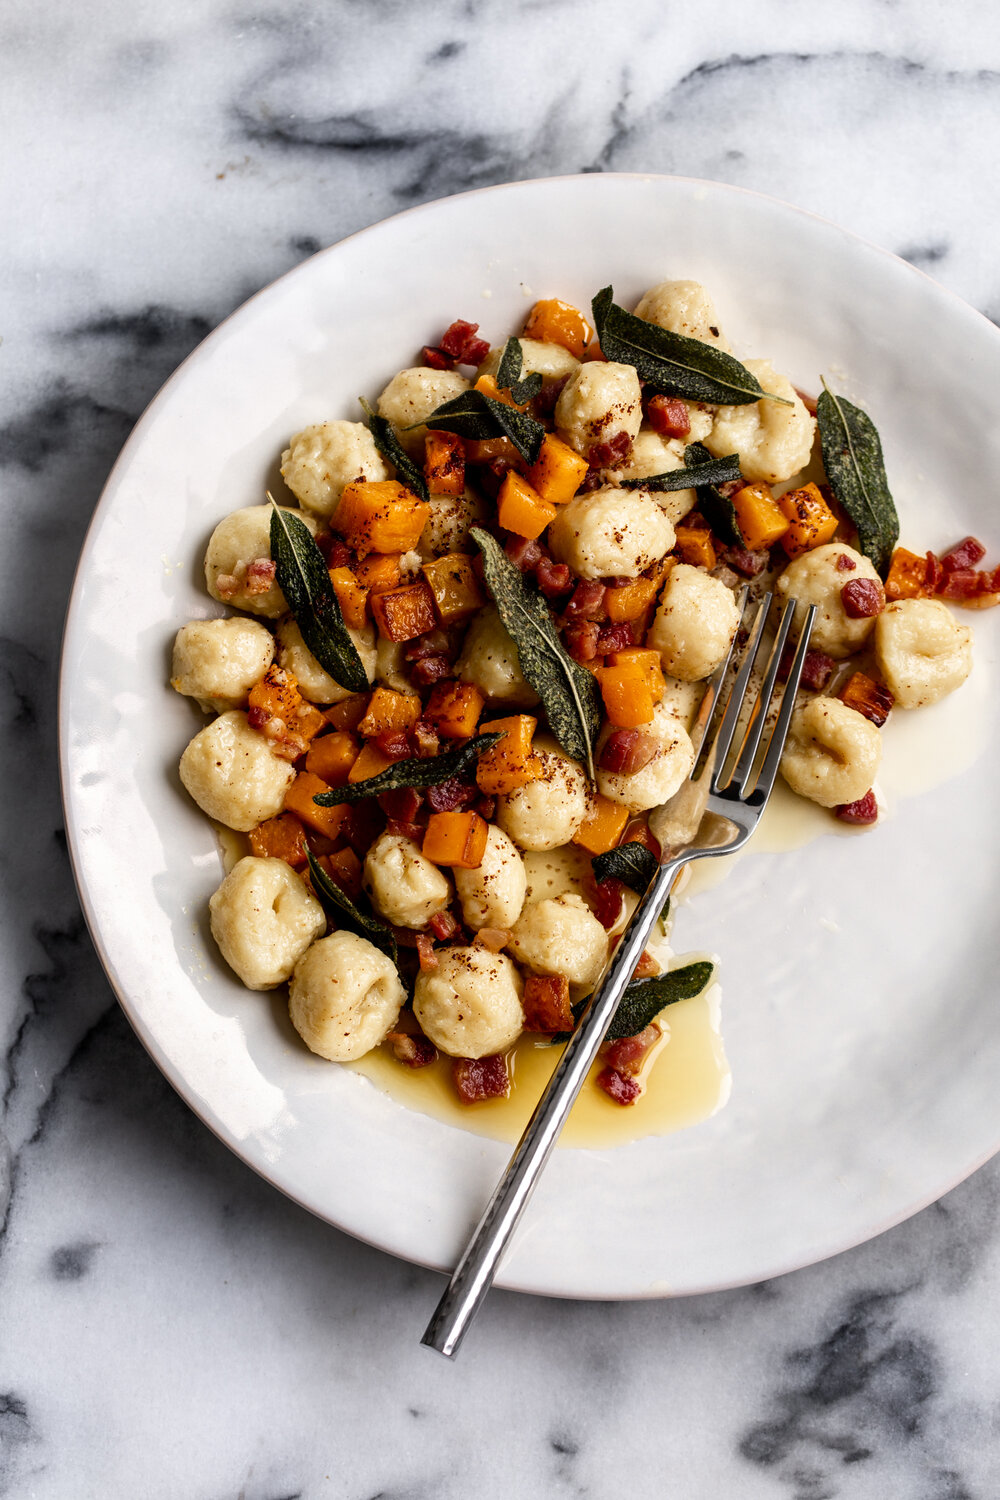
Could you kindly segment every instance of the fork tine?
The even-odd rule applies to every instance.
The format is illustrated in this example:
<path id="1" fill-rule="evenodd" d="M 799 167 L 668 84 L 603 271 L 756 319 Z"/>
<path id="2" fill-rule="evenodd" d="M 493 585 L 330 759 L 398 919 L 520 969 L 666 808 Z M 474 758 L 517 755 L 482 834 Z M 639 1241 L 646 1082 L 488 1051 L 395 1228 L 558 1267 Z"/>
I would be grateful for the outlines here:
<path id="1" fill-rule="evenodd" d="M 743 706 L 748 682 L 763 640 L 766 623 L 774 595 L 768 592 L 761 600 L 760 607 L 742 663 L 732 686 L 730 696 L 715 739 L 716 747 L 715 771 L 711 785 L 711 792 L 716 793 L 720 790 L 721 780 Z"/>
<path id="2" fill-rule="evenodd" d="M 730 785 L 735 785 L 742 797 L 746 794 L 756 756 L 765 729 L 775 683 L 788 637 L 794 618 L 796 601 L 788 599 L 782 603 L 778 619 L 778 625 L 767 668 L 759 689 L 753 715 L 732 776 Z"/>
<path id="3" fill-rule="evenodd" d="M 799 636 L 791 668 L 785 687 L 782 702 L 754 792 L 754 800 L 767 801 L 775 781 L 784 748 L 802 674 L 816 611 L 816 605 L 810 605 Z M 789 600 L 793 612 L 797 601 Z"/>

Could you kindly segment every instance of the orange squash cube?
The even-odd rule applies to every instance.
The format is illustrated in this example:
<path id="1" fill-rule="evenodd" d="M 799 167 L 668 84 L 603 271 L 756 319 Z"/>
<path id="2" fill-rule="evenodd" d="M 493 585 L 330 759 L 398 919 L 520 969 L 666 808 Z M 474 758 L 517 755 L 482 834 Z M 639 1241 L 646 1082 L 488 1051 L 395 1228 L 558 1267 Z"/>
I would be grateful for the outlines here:
<path id="1" fill-rule="evenodd" d="M 637 620 L 652 603 L 656 596 L 658 585 L 654 579 L 640 577 L 622 586 L 607 589 L 605 597 L 605 606 L 610 620 L 614 623 L 620 623 Z"/>
<path id="2" fill-rule="evenodd" d="M 366 741 L 352 766 L 348 776 L 348 783 L 353 783 L 369 779 L 383 771 L 395 762 L 381 751 L 375 741 Z"/>
<path id="3" fill-rule="evenodd" d="M 353 734 L 338 730 L 313 740 L 306 758 L 305 769 L 332 786 L 339 786 L 347 782 L 350 771 L 360 751 L 360 744 Z"/>
<path id="4" fill-rule="evenodd" d="M 676 528 L 676 550 L 680 557 L 681 561 L 692 566 L 700 566 L 710 570 L 716 563 L 716 553 L 711 532 L 708 528 L 678 526 Z"/>
<path id="5" fill-rule="evenodd" d="M 364 482 L 355 480 L 345 486 L 335 517 L 335 527 L 362 559 L 372 552 L 402 554 L 416 547 L 422 530 L 431 513 L 431 507 L 397 481 L 389 480 Z"/>
<path id="6" fill-rule="evenodd" d="M 927 561 L 925 556 L 915 554 L 903 548 L 896 548 L 892 555 L 890 568 L 886 578 L 885 591 L 887 601 L 909 598 L 919 598 L 930 597 L 932 590 L 927 581 Z"/>
<path id="7" fill-rule="evenodd" d="M 322 713 L 313 704 L 302 698 L 294 673 L 273 662 L 263 677 L 250 690 L 248 696 L 248 714 L 250 725 L 271 741 L 274 752 L 283 758 L 292 761 L 304 754 L 310 741 L 324 726 L 325 721 Z"/>
<path id="8" fill-rule="evenodd" d="M 427 858 L 437 865 L 456 868 L 475 869 L 482 864 L 488 836 L 488 824 L 477 812 L 469 810 L 431 813 L 421 850 Z"/>
<path id="9" fill-rule="evenodd" d="M 508 471 L 504 478 L 499 491 L 497 516 L 499 524 L 502 528 L 530 540 L 536 540 L 557 515 L 555 505 L 541 498 L 528 482 L 514 471 Z"/>
<path id="10" fill-rule="evenodd" d="M 591 808 L 584 822 L 573 836 L 573 842 L 584 848 L 593 855 L 603 853 L 617 846 L 630 816 L 628 808 L 599 794 L 595 794 Z"/>
<path id="11" fill-rule="evenodd" d="M 785 515 L 774 498 L 770 486 L 762 482 L 743 486 L 733 497 L 732 501 L 746 546 L 750 551 L 766 550 L 782 537 L 788 529 L 790 518 Z"/>
<path id="12" fill-rule="evenodd" d="M 557 299 L 542 299 L 535 303 L 528 315 L 524 329 L 524 337 L 542 342 L 559 343 L 578 359 L 581 359 L 591 336 L 591 330 L 581 312 L 575 307 Z"/>
<path id="13" fill-rule="evenodd" d="M 426 580 L 421 578 L 417 582 L 371 596 L 372 613 L 379 632 L 385 639 L 395 642 L 403 642 L 434 630 L 437 623 L 434 607 L 434 597 Z"/>
<path id="14" fill-rule="evenodd" d="M 487 795 L 504 794 L 538 779 L 542 773 L 542 764 L 531 748 L 533 734 L 537 726 L 537 719 L 529 715 L 517 715 L 485 722 L 479 726 L 480 733 L 502 732 L 504 737 L 491 749 L 479 756 L 476 778 L 480 790 Z"/>
<path id="15" fill-rule="evenodd" d="M 442 625 L 446 626 L 464 623 L 483 606 L 485 601 L 474 571 L 471 557 L 461 553 L 450 553 L 423 564 L 422 571 L 434 597 L 434 605 Z"/>
<path id="16" fill-rule="evenodd" d="M 647 647 L 629 647 L 608 655 L 605 665 L 612 666 L 634 665 L 641 670 L 652 695 L 654 703 L 660 702 L 666 689 L 660 653 L 656 649 Z"/>
<path id="17" fill-rule="evenodd" d="M 425 437 L 424 474 L 430 495 L 459 497 L 465 493 L 465 448 L 462 440 L 457 434 L 444 431 L 428 430 Z"/>
<path id="18" fill-rule="evenodd" d="M 336 730 L 349 731 L 355 730 L 366 712 L 371 694 L 365 693 L 351 696 L 325 710 L 323 714 L 324 721 Z"/>
<path id="19" fill-rule="evenodd" d="M 349 809 L 348 804 L 340 804 L 330 807 L 318 805 L 312 799 L 317 795 L 330 792 L 332 787 L 310 771 L 304 770 L 299 772 L 285 796 L 284 807 L 318 832 L 332 839 L 336 838 Z"/>
<path id="20" fill-rule="evenodd" d="M 818 488 L 814 483 L 788 492 L 777 501 L 779 508 L 790 524 L 779 540 L 790 559 L 809 550 L 831 540 L 838 527 L 838 518 L 830 509 Z"/>
<path id="21" fill-rule="evenodd" d="M 499 388 L 494 377 L 487 373 L 477 379 L 474 388 L 489 397 L 504 404 L 521 411 L 527 411 L 529 403 L 517 403 L 513 398 L 509 390 Z"/>
<path id="22" fill-rule="evenodd" d="M 553 1033 L 573 1030 L 575 1024 L 571 1005 L 568 979 L 564 975 L 552 976 L 528 975 L 525 980 L 522 1002 L 525 1030 L 534 1033 Z"/>
<path id="23" fill-rule="evenodd" d="M 638 664 L 624 663 L 619 665 L 603 666 L 597 674 L 607 717 L 610 723 L 620 728 L 638 728 L 653 721 L 654 713 L 653 697 L 644 673 Z"/>
<path id="24" fill-rule="evenodd" d="M 566 503 L 574 497 L 588 472 L 588 461 L 555 435 L 547 433 L 543 439 L 538 458 L 535 463 L 526 469 L 526 477 L 532 488 L 541 499 L 555 505 Z"/>
<path id="25" fill-rule="evenodd" d="M 400 585 L 402 578 L 399 554 L 389 554 L 373 553 L 358 563 L 354 571 L 356 577 L 360 584 L 368 590 L 370 596 L 396 588 Z"/>
<path id="26" fill-rule="evenodd" d="M 406 732 L 413 727 L 421 711 L 421 701 L 418 694 L 408 694 L 378 686 L 373 692 L 365 715 L 358 725 L 358 732 L 365 736 L 374 737 L 387 732 Z"/>
<path id="27" fill-rule="evenodd" d="M 882 727 L 888 718 L 894 704 L 894 695 L 885 683 L 879 681 L 860 671 L 855 671 L 841 688 L 839 694 L 841 701 L 863 715 L 878 728 Z"/>
<path id="28" fill-rule="evenodd" d="M 359 582 L 352 570 L 346 567 L 330 569 L 330 578 L 346 625 L 352 628 L 359 629 L 367 623 L 366 606 L 368 589 Z"/>
<path id="29" fill-rule="evenodd" d="M 362 866 L 361 861 L 353 849 L 346 847 L 328 855 L 321 855 L 318 862 L 331 879 L 353 899 L 357 898 L 362 888 Z"/>
<path id="30" fill-rule="evenodd" d="M 285 812 L 260 824 L 249 833 L 249 841 L 252 855 L 261 858 L 279 858 L 297 870 L 307 865 L 307 848 L 303 825 L 300 819 L 292 813 Z"/>
<path id="31" fill-rule="evenodd" d="M 434 684 L 425 712 L 425 717 L 434 723 L 442 737 L 456 739 L 467 738 L 473 735 L 485 702 L 484 694 L 473 684 L 449 681 Z"/>

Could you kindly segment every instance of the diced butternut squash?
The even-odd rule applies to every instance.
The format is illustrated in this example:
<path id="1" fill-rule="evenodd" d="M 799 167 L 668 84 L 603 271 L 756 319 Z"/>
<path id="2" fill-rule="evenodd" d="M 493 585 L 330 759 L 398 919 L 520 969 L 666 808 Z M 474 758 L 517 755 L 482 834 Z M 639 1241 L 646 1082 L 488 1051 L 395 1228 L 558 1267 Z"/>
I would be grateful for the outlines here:
<path id="1" fill-rule="evenodd" d="M 608 655 L 605 663 L 609 666 L 632 665 L 638 667 L 643 674 L 652 695 L 654 703 L 660 702 L 665 689 L 665 681 L 662 668 L 662 660 L 658 651 L 647 647 L 629 647 Z"/>
<path id="2" fill-rule="evenodd" d="M 743 486 L 733 497 L 732 501 L 746 546 L 751 551 L 766 550 L 782 537 L 788 529 L 790 519 L 780 508 L 767 484 L 756 483 Z"/>
<path id="3" fill-rule="evenodd" d="M 931 597 L 932 588 L 928 581 L 927 557 L 915 554 L 903 548 L 897 548 L 893 553 L 885 585 L 885 594 L 888 601 L 911 598 Z"/>
<path id="4" fill-rule="evenodd" d="M 555 505 L 541 498 L 528 482 L 514 471 L 508 471 L 503 480 L 498 497 L 498 523 L 504 529 L 530 540 L 535 540 L 556 517 L 557 511 Z"/>
<path id="5" fill-rule="evenodd" d="M 716 563 L 716 552 L 711 532 L 708 528 L 690 527 L 680 525 L 676 526 L 676 550 L 681 560 L 686 564 L 712 569 Z"/>
<path id="6" fill-rule="evenodd" d="M 366 624 L 366 603 L 368 591 L 358 580 L 350 568 L 344 567 L 330 569 L 330 578 L 346 625 L 352 628 L 359 629 Z"/>
<path id="7" fill-rule="evenodd" d="M 441 737 L 454 739 L 467 738 L 473 735 L 486 700 L 480 689 L 473 684 L 448 681 L 435 684 L 423 715 L 437 727 Z"/>
<path id="8" fill-rule="evenodd" d="M 845 704 L 866 717 L 879 729 L 884 725 L 894 704 L 894 695 L 886 684 L 860 671 L 855 671 L 841 688 L 838 696 Z"/>
<path id="9" fill-rule="evenodd" d="M 294 761 L 304 754 L 311 739 L 325 726 L 324 716 L 314 705 L 302 698 L 295 675 L 274 662 L 260 681 L 253 685 L 248 694 L 248 718 L 251 726 L 271 741 L 274 752 L 284 759 Z"/>
<path id="10" fill-rule="evenodd" d="M 372 738 L 387 732 L 407 732 L 412 728 L 421 712 L 421 701 L 419 695 L 403 693 L 379 686 L 372 693 L 367 712 L 358 725 L 358 733 Z"/>
<path id="11" fill-rule="evenodd" d="M 425 439 L 424 474 L 430 494 L 437 496 L 463 496 L 465 487 L 465 448 L 462 440 L 457 434 L 444 431 L 428 430 Z"/>
<path id="12" fill-rule="evenodd" d="M 485 600 L 474 571 L 471 558 L 463 553 L 450 553 L 423 564 L 422 570 L 434 597 L 434 605 L 440 622 L 445 627 L 464 623 L 483 606 Z"/>
<path id="13" fill-rule="evenodd" d="M 439 866 L 468 869 L 478 868 L 482 864 L 488 836 L 488 824 L 477 812 L 470 810 L 431 813 L 422 846 L 424 856 Z"/>
<path id="14" fill-rule="evenodd" d="M 603 666 L 597 674 L 607 717 L 610 723 L 621 728 L 638 728 L 653 721 L 654 712 L 653 697 L 644 673 L 638 664 L 624 663 L 619 665 Z"/>
<path id="15" fill-rule="evenodd" d="M 353 783 L 369 779 L 385 770 L 395 762 L 381 751 L 375 741 L 367 741 L 363 746 L 348 775 L 348 782 Z"/>
<path id="16" fill-rule="evenodd" d="M 479 756 L 476 778 L 480 790 L 487 795 L 504 794 L 538 779 L 542 773 L 542 762 L 532 752 L 532 739 L 538 720 L 530 715 L 516 715 L 505 718 L 491 720 L 479 726 L 479 733 L 503 732 L 504 737 L 495 746 Z"/>
<path id="17" fill-rule="evenodd" d="M 509 390 L 499 388 L 493 376 L 486 374 L 478 378 L 474 388 L 490 398 L 521 411 L 527 411 L 529 403 L 516 403 Z"/>
<path id="18" fill-rule="evenodd" d="M 330 807 L 322 806 L 314 802 L 314 796 L 332 791 L 330 785 L 308 770 L 302 770 L 296 777 L 285 796 L 284 809 L 293 813 L 305 824 L 332 839 L 336 838 L 349 809 L 348 804 L 340 804 Z"/>
<path id="19" fill-rule="evenodd" d="M 591 336 L 591 330 L 581 312 L 575 307 L 557 299 L 544 299 L 535 303 L 528 315 L 524 330 L 524 337 L 542 342 L 559 343 L 577 358 L 581 359 Z"/>
<path id="20" fill-rule="evenodd" d="M 838 518 L 830 508 L 816 485 L 811 482 L 804 487 L 788 492 L 777 501 L 779 508 L 790 524 L 779 540 L 789 557 L 795 557 L 832 539 L 838 525 Z"/>
<path id="21" fill-rule="evenodd" d="M 261 858 L 279 858 L 298 870 L 307 864 L 307 848 L 302 821 L 292 813 L 285 812 L 262 823 L 249 832 L 249 841 L 252 855 Z"/>
<path id="22" fill-rule="evenodd" d="M 372 614 L 379 632 L 385 639 L 395 642 L 403 642 L 436 629 L 437 621 L 434 606 L 434 597 L 426 580 L 422 578 L 415 582 L 371 597 Z"/>
<path id="23" fill-rule="evenodd" d="M 362 887 L 362 864 L 357 854 L 350 848 L 345 848 L 320 857 L 319 862 L 330 878 L 353 899 L 360 894 Z"/>
<path id="24" fill-rule="evenodd" d="M 361 482 L 356 480 L 345 486 L 336 514 L 335 523 L 337 529 L 362 559 L 372 552 L 401 554 L 415 548 L 432 508 L 399 482 L 391 480 Z"/>
<path id="25" fill-rule="evenodd" d="M 360 751 L 360 744 L 352 733 L 337 730 L 313 740 L 306 758 L 305 769 L 333 787 L 346 784 L 351 769 Z"/>
<path id="26" fill-rule="evenodd" d="M 626 807 L 597 793 L 588 816 L 573 837 L 573 842 L 584 848 L 593 855 L 603 853 L 617 846 L 630 815 Z"/>
<path id="27" fill-rule="evenodd" d="M 366 713 L 370 697 L 369 692 L 352 696 L 325 710 L 323 716 L 324 720 L 336 730 L 354 731 Z"/>
<path id="28" fill-rule="evenodd" d="M 658 585 L 654 579 L 640 577 L 622 586 L 606 589 L 605 604 L 609 619 L 614 623 L 620 623 L 637 620 L 652 603 L 656 596 Z"/>
<path id="29" fill-rule="evenodd" d="M 398 587 L 402 580 L 399 554 L 372 553 L 357 564 L 354 573 L 360 584 L 368 590 L 370 595 L 381 593 Z"/>
<path id="30" fill-rule="evenodd" d="M 525 980 L 522 1002 L 525 1031 L 546 1034 L 573 1030 L 575 1024 L 570 1000 L 569 981 L 564 975 L 552 976 L 528 975 Z"/>
<path id="31" fill-rule="evenodd" d="M 526 478 L 540 498 L 555 505 L 566 503 L 574 497 L 588 471 L 588 461 L 553 434 L 545 434 L 538 458 L 526 471 Z"/>

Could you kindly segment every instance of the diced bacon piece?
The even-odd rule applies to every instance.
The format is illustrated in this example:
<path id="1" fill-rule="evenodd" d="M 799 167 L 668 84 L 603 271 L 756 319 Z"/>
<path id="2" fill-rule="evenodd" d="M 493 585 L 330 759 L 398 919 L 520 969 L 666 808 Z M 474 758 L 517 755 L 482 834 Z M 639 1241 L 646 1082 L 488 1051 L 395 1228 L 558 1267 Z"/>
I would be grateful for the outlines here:
<path id="1" fill-rule="evenodd" d="M 414 684 L 418 686 L 427 687 L 444 680 L 452 675 L 452 665 L 447 656 L 443 655 L 434 655 L 425 657 L 415 663 L 410 674 Z"/>
<path id="2" fill-rule="evenodd" d="M 478 323 L 472 323 L 459 319 L 452 323 L 443 335 L 439 347 L 459 363 L 464 364 L 478 365 L 485 359 L 490 347 L 486 341 L 475 337 L 479 327 Z"/>
<path id="3" fill-rule="evenodd" d="M 878 817 L 878 805 L 873 791 L 869 790 L 862 798 L 852 803 L 840 805 L 834 810 L 838 819 L 852 825 L 861 826 L 870 825 L 876 822 Z"/>
<path id="4" fill-rule="evenodd" d="M 479 796 L 479 790 L 475 782 L 467 782 L 458 777 L 451 777 L 439 784 L 428 788 L 426 793 L 429 806 L 433 812 L 442 812 L 473 807 Z"/>
<path id="5" fill-rule="evenodd" d="M 475 809 L 484 820 L 488 822 L 494 818 L 496 809 L 496 795 L 481 794 L 477 799 L 474 805 Z"/>
<path id="6" fill-rule="evenodd" d="M 627 649 L 635 643 L 632 623 L 628 621 L 604 627 L 600 631 L 597 643 L 597 655 L 601 656 Z"/>
<path id="7" fill-rule="evenodd" d="M 630 1037 L 620 1038 L 605 1044 L 602 1053 L 608 1066 L 621 1074 L 634 1076 L 639 1073 L 648 1053 L 664 1033 L 654 1020 L 640 1032 Z"/>
<path id="8" fill-rule="evenodd" d="M 821 691 L 827 686 L 836 665 L 834 659 L 819 651 L 808 650 L 804 659 L 801 686 L 812 691 Z M 779 681 L 786 682 L 790 672 L 794 655 L 794 648 L 790 645 L 785 648 L 780 665 L 778 675 Z"/>
<path id="9" fill-rule="evenodd" d="M 424 718 L 420 718 L 416 722 L 412 731 L 412 735 L 417 756 L 421 758 L 429 758 L 434 756 L 438 753 L 440 746 L 440 740 L 436 727 Z"/>
<path id="10" fill-rule="evenodd" d="M 378 794 L 378 803 L 388 818 L 405 822 L 415 822 L 423 802 L 423 793 L 415 788 L 402 788 Z"/>
<path id="11" fill-rule="evenodd" d="M 633 979 L 644 979 L 654 977 L 661 973 L 661 965 L 648 950 L 644 950 L 633 972 Z"/>
<path id="12" fill-rule="evenodd" d="M 404 659 L 408 662 L 415 662 L 430 656 L 441 654 L 447 654 L 449 646 L 448 636 L 441 630 L 436 628 L 408 641 L 404 648 Z"/>
<path id="13" fill-rule="evenodd" d="M 385 822 L 384 816 L 374 799 L 366 799 L 350 806 L 340 829 L 340 833 L 354 852 L 363 859 L 374 842 L 383 829 Z"/>
<path id="14" fill-rule="evenodd" d="M 608 440 L 593 444 L 587 454 L 589 467 L 593 471 L 608 468 L 619 468 L 626 464 L 631 454 L 632 446 L 632 437 L 625 431 L 621 431 Z"/>
<path id="15" fill-rule="evenodd" d="M 653 395 L 646 404 L 646 415 L 650 426 L 657 432 L 668 438 L 683 438 L 690 433 L 690 413 L 687 404 L 681 399 L 658 395 Z"/>
<path id="16" fill-rule="evenodd" d="M 416 1069 L 427 1066 L 437 1058 L 437 1052 L 434 1046 L 426 1037 L 413 1035 L 400 1031 L 392 1031 L 384 1038 L 391 1047 L 394 1057 L 405 1066 Z"/>
<path id="17" fill-rule="evenodd" d="M 435 938 L 441 942 L 447 942 L 460 932 L 460 925 L 452 913 L 446 910 L 432 916 L 429 920 L 428 924 Z"/>
<path id="18" fill-rule="evenodd" d="M 543 555 L 536 565 L 535 574 L 538 585 L 543 595 L 550 600 L 558 598 L 567 593 L 572 586 L 573 578 L 571 571 L 566 564 L 558 563 Z"/>
<path id="19" fill-rule="evenodd" d="M 886 684 L 882 683 L 862 672 L 856 670 L 842 688 L 839 695 L 844 703 L 862 714 L 879 729 L 884 725 L 894 704 L 894 696 Z"/>
<path id="20" fill-rule="evenodd" d="M 642 1092 L 642 1088 L 636 1079 L 622 1075 L 613 1069 L 606 1067 L 597 1075 L 596 1084 L 616 1103 L 624 1106 L 635 1104 Z"/>
<path id="21" fill-rule="evenodd" d="M 276 564 L 272 559 L 262 557 L 254 559 L 247 564 L 243 587 L 246 594 L 255 595 L 265 593 L 270 589 L 274 581 L 276 573 Z"/>
<path id="22" fill-rule="evenodd" d="M 444 349 L 438 346 L 424 346 L 421 350 L 421 358 L 427 367 L 437 370 L 454 370 L 456 362 Z"/>
<path id="23" fill-rule="evenodd" d="M 329 570 L 350 566 L 352 555 L 351 551 L 343 540 L 331 532 L 320 532 L 315 539 Z"/>
<path id="24" fill-rule="evenodd" d="M 572 595 L 564 607 L 564 617 L 568 620 L 588 620 L 599 621 L 606 618 L 605 585 L 598 580 L 583 580 L 577 584 Z"/>
<path id="25" fill-rule="evenodd" d="M 724 563 L 729 566 L 744 577 L 755 577 L 769 565 L 770 555 L 768 551 L 752 551 L 745 549 L 730 547 L 722 550 L 720 555 Z"/>
<path id="26" fill-rule="evenodd" d="M 659 741 L 637 729 L 621 729 L 613 731 L 604 746 L 600 758 L 600 768 L 610 772 L 629 775 L 643 769 L 655 756 L 659 748 Z"/>
<path id="27" fill-rule="evenodd" d="M 393 761 L 401 760 L 409 757 L 412 752 L 412 743 L 410 737 L 407 733 L 399 731 L 388 731 L 377 736 L 375 742 L 379 750 L 389 759 Z"/>
<path id="28" fill-rule="evenodd" d="M 507 1097 L 510 1091 L 510 1083 L 505 1055 L 498 1054 L 477 1059 L 454 1059 L 452 1066 L 454 1084 L 461 1102 L 469 1105 L 490 1099 Z"/>
<path id="29" fill-rule="evenodd" d="M 564 632 L 565 647 L 573 659 L 581 663 L 594 660 L 597 654 L 597 644 L 600 633 L 600 627 L 596 621 L 583 620 L 567 625 Z"/>
<path id="30" fill-rule="evenodd" d="M 626 888 L 622 882 L 612 877 L 608 877 L 595 883 L 595 893 L 594 910 L 596 918 L 607 931 L 617 923 L 621 915 L 623 895 Z"/>
<path id="31" fill-rule="evenodd" d="M 936 593 L 939 598 L 961 601 L 974 597 L 978 594 L 989 592 L 991 579 L 991 575 L 971 568 L 955 568 L 946 574 L 936 589 Z"/>
<path id="32" fill-rule="evenodd" d="M 505 544 L 505 554 L 524 574 L 533 571 L 536 565 L 543 555 L 543 549 L 537 540 L 510 535 Z"/>
<path id="33" fill-rule="evenodd" d="M 437 968 L 439 962 L 434 948 L 432 935 L 419 932 L 416 936 L 416 946 L 418 954 L 420 969 L 426 972 Z"/>
<path id="34" fill-rule="evenodd" d="M 855 571 L 857 566 L 856 562 L 845 553 L 841 553 L 838 557 L 836 563 L 836 569 L 839 571 Z"/>
<path id="35" fill-rule="evenodd" d="M 939 557 L 941 566 L 946 573 L 973 567 L 982 560 L 986 553 L 986 548 L 979 540 L 971 536 L 966 536 L 961 542 Z"/>
<path id="36" fill-rule="evenodd" d="M 569 984 L 565 976 L 541 976 L 532 974 L 526 977 L 522 1000 L 526 1031 L 548 1034 L 573 1030 L 574 1021 L 570 1000 Z"/>
<path id="37" fill-rule="evenodd" d="M 500 953 L 510 940 L 512 935 L 511 930 L 487 927 L 483 927 L 477 932 L 474 940 L 474 944 L 482 947 L 493 953 Z"/>
<path id="38" fill-rule="evenodd" d="M 746 483 L 743 479 L 731 481 L 726 481 L 718 486 L 719 493 L 726 498 L 731 498 L 743 488 Z"/>
<path id="39" fill-rule="evenodd" d="M 925 555 L 924 587 L 932 593 L 937 591 L 943 583 L 946 575 L 943 565 L 936 555 L 929 551 Z"/>
<path id="40" fill-rule="evenodd" d="M 549 416 L 553 413 L 559 397 L 569 377 L 567 376 L 551 380 L 544 384 L 535 401 L 535 409 L 540 417 Z"/>
<path id="41" fill-rule="evenodd" d="M 415 822 L 389 818 L 386 824 L 386 832 L 392 835 L 403 837 L 417 844 L 421 843 L 426 829 L 420 824 Z"/>
<path id="42" fill-rule="evenodd" d="M 620 840 L 620 844 L 632 842 L 637 842 L 650 851 L 655 859 L 659 862 L 662 854 L 661 844 L 653 834 L 643 816 L 639 816 L 629 822 Z"/>
<path id="43" fill-rule="evenodd" d="M 848 617 L 854 619 L 876 617 L 885 606 L 885 594 L 881 584 L 874 580 L 866 578 L 859 578 L 848 581 L 841 589 L 841 599 L 844 610 Z"/>

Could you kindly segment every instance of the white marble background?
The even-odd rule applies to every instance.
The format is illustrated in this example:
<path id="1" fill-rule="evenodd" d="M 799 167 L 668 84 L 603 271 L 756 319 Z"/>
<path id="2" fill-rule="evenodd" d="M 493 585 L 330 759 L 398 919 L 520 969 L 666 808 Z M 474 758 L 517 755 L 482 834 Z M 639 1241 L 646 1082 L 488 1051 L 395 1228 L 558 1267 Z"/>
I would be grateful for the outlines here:
<path id="1" fill-rule="evenodd" d="M 605 0 L 246 2 L 222 0 L 6 0 L 0 8 L 1 475 L 3 499 L 0 684 L 5 756 L 0 867 L 5 941 L 2 1028 L 10 1199 L 0 1249 L 0 1494 L 23 1500 L 320 1500 L 466 1500 L 470 1497 L 675 1496 L 682 1500 L 991 1500 L 1000 1493 L 1000 1231 L 996 1164 L 906 1225 L 836 1260 L 760 1287 L 673 1303 L 569 1305 L 497 1292 L 454 1367 L 416 1345 L 440 1280 L 347 1239 L 291 1205 L 230 1156 L 173 1095 L 133 1038 L 96 963 L 68 874 L 56 783 L 54 687 L 62 614 L 82 536 L 110 464 L 139 411 L 183 356 L 234 306 L 315 249 L 406 205 L 476 185 L 578 170 L 676 170 L 760 189 L 825 214 L 920 265 L 1000 320 L 996 163 L 1000 146 L 1000 12 L 984 0 L 947 8 L 930 0 L 845 0 L 826 8 L 785 0 L 635 1 L 617 16 Z"/>

